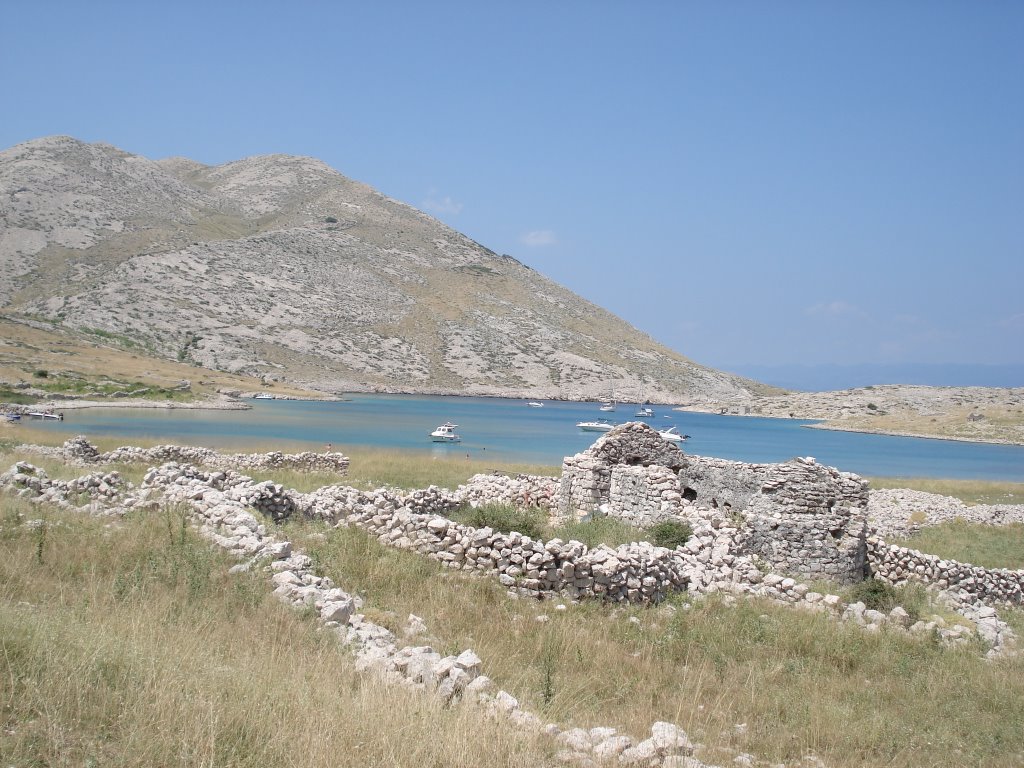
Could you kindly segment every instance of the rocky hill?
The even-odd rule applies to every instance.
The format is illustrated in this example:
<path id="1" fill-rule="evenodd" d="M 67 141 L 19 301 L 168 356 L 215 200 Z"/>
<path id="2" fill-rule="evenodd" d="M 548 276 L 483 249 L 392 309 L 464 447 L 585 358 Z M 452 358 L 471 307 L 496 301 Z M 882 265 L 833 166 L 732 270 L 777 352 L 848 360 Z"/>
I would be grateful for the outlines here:
<path id="1" fill-rule="evenodd" d="M 129 347 L 137 353 L 329 392 L 368 390 L 597 399 L 614 390 L 624 400 L 643 387 L 649 399 L 680 402 L 695 398 L 746 402 L 770 388 L 695 364 L 509 256 L 500 256 L 420 211 L 345 177 L 316 159 L 281 155 L 254 157 L 213 167 L 182 158 L 153 161 L 112 147 L 58 136 L 23 143 L 0 153 L 0 311 L 8 317 Z"/>

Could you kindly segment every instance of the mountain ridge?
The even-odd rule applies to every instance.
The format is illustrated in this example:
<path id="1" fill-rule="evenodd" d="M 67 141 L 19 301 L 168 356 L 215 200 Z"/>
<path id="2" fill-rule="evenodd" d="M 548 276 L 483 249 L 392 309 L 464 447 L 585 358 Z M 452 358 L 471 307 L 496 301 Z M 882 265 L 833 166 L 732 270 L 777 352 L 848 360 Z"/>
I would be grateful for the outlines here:
<path id="1" fill-rule="evenodd" d="M 30 141 L 0 152 L 0 299 L 5 316 L 37 319 L 68 331 L 97 331 L 128 340 L 149 355 L 326 391 L 384 391 L 597 399 L 616 391 L 624 400 L 643 386 L 649 397 L 669 402 L 712 400 L 746 401 L 773 388 L 698 365 L 511 257 L 499 255 L 421 211 L 344 176 L 316 158 L 276 154 L 256 156 L 213 166 L 180 157 L 153 161 L 110 146 L 59 136 Z"/>

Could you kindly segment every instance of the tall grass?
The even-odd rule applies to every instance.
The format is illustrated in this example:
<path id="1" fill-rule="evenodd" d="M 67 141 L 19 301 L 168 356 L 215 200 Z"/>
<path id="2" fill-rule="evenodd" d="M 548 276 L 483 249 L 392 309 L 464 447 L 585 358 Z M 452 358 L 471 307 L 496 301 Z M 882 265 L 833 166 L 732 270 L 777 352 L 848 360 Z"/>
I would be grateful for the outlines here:
<path id="1" fill-rule="evenodd" d="M 600 516 L 581 521 L 568 521 L 550 529 L 550 538 L 560 538 L 565 541 L 572 540 L 580 541 L 590 547 L 595 547 L 601 543 L 613 547 L 649 538 L 638 528 L 615 518 L 607 516 Z"/>
<path id="2" fill-rule="evenodd" d="M 193 536 L 174 511 L 146 519 L 129 519 L 119 526 L 50 512 L 44 529 L 17 523 L 17 512 L 38 517 L 39 509 L 3 500 L 0 512 L 0 749 L 4 765 L 103 766 L 175 765 L 286 766 L 514 766 L 549 763 L 551 745 L 465 708 L 445 709 L 430 698 L 401 688 L 386 687 L 372 676 L 355 674 L 349 656 L 331 634 L 319 631 L 310 619 L 274 600 L 262 575 L 227 575 L 230 561 Z"/>
<path id="3" fill-rule="evenodd" d="M 428 457 L 414 451 L 356 448 L 339 445 L 333 449 L 350 457 L 349 473 L 345 476 L 329 473 L 311 473 L 288 469 L 245 472 L 257 480 L 272 480 L 301 491 L 309 491 L 324 485 L 341 483 L 365 489 L 385 486 L 408 490 L 434 485 L 454 489 L 476 474 L 496 471 L 512 475 L 520 473 L 553 476 L 560 474 L 560 467 L 541 465 L 494 462 L 476 459 Z M 20 458 L 54 471 L 53 476 L 79 476 L 84 470 L 74 467 L 60 468 L 58 461 L 48 461 L 35 454 L 15 452 L 16 445 L 26 443 L 58 447 L 63 444 L 65 436 L 18 426 L 0 434 L 0 467 L 5 468 Z M 262 453 L 278 450 L 295 453 L 304 450 L 322 450 L 322 446 L 267 444 L 248 444 L 216 449 L 224 453 Z M 141 447 L 151 447 L 167 442 L 154 439 L 131 439 L 106 436 L 91 440 L 101 452 L 129 444 Z"/>
<path id="4" fill-rule="evenodd" d="M 1019 569 L 1024 568 L 1024 524 L 1016 523 L 1000 526 L 976 524 L 960 520 L 954 520 L 937 525 L 925 527 L 909 538 L 889 542 L 942 557 L 989 568 L 1000 568 Z"/>
<path id="5" fill-rule="evenodd" d="M 758 600 L 738 600 L 734 606 L 713 598 L 690 604 L 681 598 L 656 608 L 610 608 L 588 603 L 557 612 L 552 604 L 510 599 L 493 580 L 456 574 L 420 556 L 384 548 L 359 530 L 337 529 L 308 540 L 309 550 L 322 570 L 367 598 L 367 613 L 399 632 L 411 612 L 424 617 L 437 647 L 450 651 L 471 646 L 486 660 L 487 674 L 549 719 L 587 725 L 609 725 L 642 735 L 655 719 L 677 722 L 706 744 L 727 744 L 770 761 L 795 762 L 810 750 L 833 766 L 1020 765 L 1024 759 L 1024 659 L 983 660 L 980 647 L 956 650 L 939 647 L 933 640 L 885 631 L 874 635 L 827 617 Z M 732 757 L 707 753 L 703 759 L 728 761 Z"/>
<path id="6" fill-rule="evenodd" d="M 453 489 L 464 483 L 475 474 L 497 471 L 507 474 L 521 473 L 554 476 L 560 474 L 560 467 L 542 465 L 507 463 L 460 457 L 428 457 L 419 452 L 353 447 L 337 447 L 350 458 L 349 481 L 353 486 L 370 488 L 387 485 L 405 489 L 422 488 L 432 485 Z"/>

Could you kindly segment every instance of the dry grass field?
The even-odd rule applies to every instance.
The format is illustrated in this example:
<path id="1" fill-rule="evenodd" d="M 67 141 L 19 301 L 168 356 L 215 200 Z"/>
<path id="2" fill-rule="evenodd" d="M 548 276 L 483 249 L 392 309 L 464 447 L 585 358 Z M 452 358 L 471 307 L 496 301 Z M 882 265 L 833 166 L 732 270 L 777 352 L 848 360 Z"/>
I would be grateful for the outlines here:
<path id="1" fill-rule="evenodd" d="M 228 575 L 229 560 L 189 533 L 176 509 L 114 522 L 33 507 L 21 500 L 0 501 L 0 751 L 9 765 L 257 765 L 552 765 L 552 746 L 461 710 L 443 710 L 427 697 L 385 687 L 353 671 L 346 652 L 303 615 L 276 603 L 259 574 Z M 410 639 L 447 653 L 472 648 L 484 659 L 485 672 L 544 718 L 567 725 L 609 725 L 641 737 L 655 720 L 675 721 L 703 745 L 702 760 L 725 765 L 739 752 L 749 752 L 764 764 L 798 765 L 810 753 L 832 766 L 1015 766 L 1024 763 L 1024 657 L 986 661 L 976 645 L 953 650 L 894 631 L 872 634 L 817 614 L 757 600 L 675 598 L 656 608 L 616 608 L 589 603 L 556 610 L 556 603 L 513 599 L 492 579 L 457 575 L 420 556 L 385 548 L 358 530 L 294 522 L 281 531 L 311 554 L 320 570 L 365 599 L 367 616 L 401 633 L 411 613 L 424 618 L 430 636 Z M 396 476 L 389 461 L 369 462 L 359 470 L 371 485 Z M 435 463 L 403 457 L 401 481 L 412 482 Z M 1006 610 L 1004 617 L 1024 630 L 1024 614 Z M 921 594 L 906 595 L 906 605 L 924 611 Z M 4 466 L 19 456 L 9 452 L 0 457 Z"/>
<path id="2" fill-rule="evenodd" d="M 0 527 L 0 749 L 4 766 L 406 766 L 512 766 L 550 764 L 553 745 L 467 708 L 444 709 L 433 699 L 355 672 L 351 658 L 335 638 L 318 630 L 311 618 L 276 601 L 261 575 L 227 575 L 231 562 L 181 526 L 179 516 L 130 519 L 118 524 L 47 511 L 45 528 L 13 523 L 18 511 L 34 517 L 40 512 L 4 499 Z"/>

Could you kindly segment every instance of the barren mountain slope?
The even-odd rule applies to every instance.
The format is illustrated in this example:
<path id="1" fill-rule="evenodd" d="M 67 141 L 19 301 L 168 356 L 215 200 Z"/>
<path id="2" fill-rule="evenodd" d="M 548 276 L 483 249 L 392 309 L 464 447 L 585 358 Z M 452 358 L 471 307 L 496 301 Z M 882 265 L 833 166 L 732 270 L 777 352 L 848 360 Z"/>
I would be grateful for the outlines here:
<path id="1" fill-rule="evenodd" d="M 635 396 L 643 379 L 648 398 L 675 401 L 702 397 L 744 402 L 766 387 L 696 365 L 508 256 L 499 256 L 425 214 L 344 177 L 316 159 L 279 155 L 256 157 L 212 167 L 181 158 L 153 162 L 106 145 L 88 145 L 63 136 L 24 143 L 0 154 L 0 295 L 8 315 L 42 319 L 64 328 L 95 331 L 130 338 L 156 356 L 333 391 L 366 389 L 583 398 L 605 397 L 613 387 L 621 400 Z"/>

